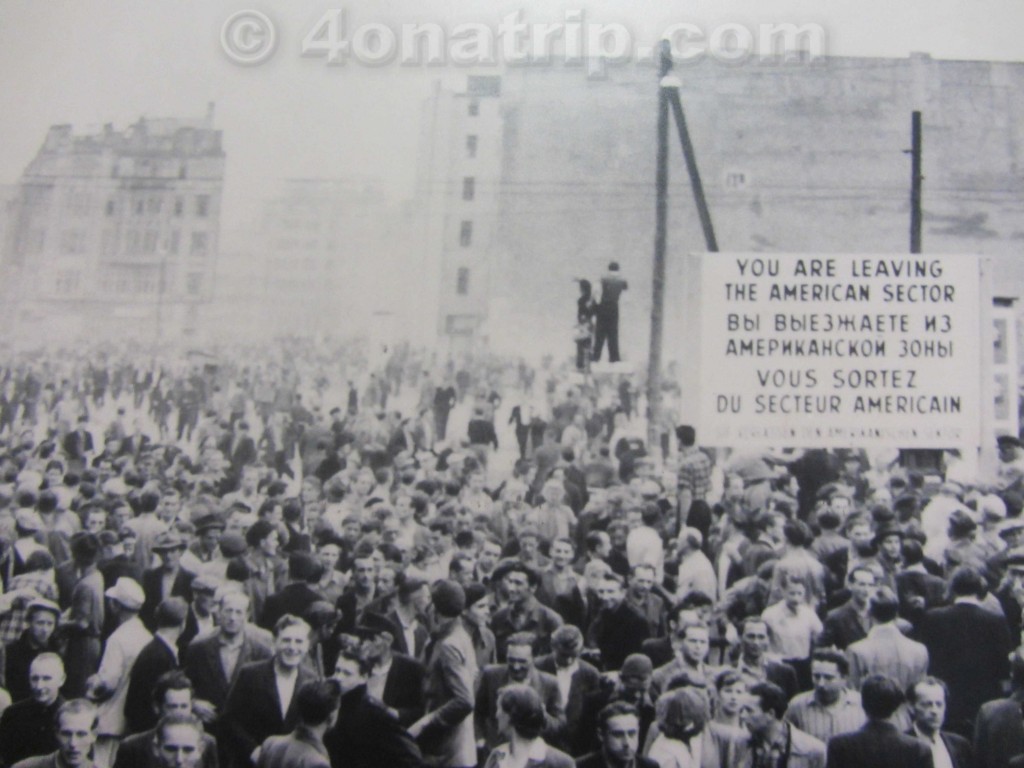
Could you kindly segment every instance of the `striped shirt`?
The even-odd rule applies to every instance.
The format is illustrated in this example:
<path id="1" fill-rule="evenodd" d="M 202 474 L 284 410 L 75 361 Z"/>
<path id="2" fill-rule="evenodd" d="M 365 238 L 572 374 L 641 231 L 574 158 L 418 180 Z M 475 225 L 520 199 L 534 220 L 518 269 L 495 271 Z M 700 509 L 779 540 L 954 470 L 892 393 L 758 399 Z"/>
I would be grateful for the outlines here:
<path id="1" fill-rule="evenodd" d="M 814 691 L 802 692 L 792 699 L 786 712 L 785 719 L 801 730 L 826 743 L 833 736 L 858 730 L 867 721 L 861 705 L 860 696 L 856 691 L 844 691 L 836 703 L 826 707 L 818 702 L 814 696 Z"/>

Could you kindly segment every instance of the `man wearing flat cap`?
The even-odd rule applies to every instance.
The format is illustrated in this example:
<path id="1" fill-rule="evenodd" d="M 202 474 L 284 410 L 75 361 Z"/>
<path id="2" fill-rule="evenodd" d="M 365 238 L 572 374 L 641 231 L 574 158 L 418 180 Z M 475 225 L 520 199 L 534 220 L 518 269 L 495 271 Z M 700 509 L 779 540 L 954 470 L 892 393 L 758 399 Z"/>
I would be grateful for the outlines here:
<path id="1" fill-rule="evenodd" d="M 492 584 L 502 584 L 509 602 L 493 615 L 491 626 L 496 642 L 497 659 L 503 662 L 505 658 L 505 649 L 508 638 L 518 632 L 532 632 L 536 640 L 535 653 L 542 654 L 550 652 L 550 638 L 553 632 L 563 624 L 562 618 L 556 612 L 540 603 L 534 593 L 540 581 L 539 574 L 533 568 L 519 560 L 510 558 L 499 563 L 492 573 Z"/>
<path id="2" fill-rule="evenodd" d="M 478 763 L 474 731 L 474 685 L 477 674 L 476 652 L 461 617 L 465 607 L 465 594 L 460 584 L 450 580 L 442 580 L 435 583 L 431 594 L 438 625 L 427 661 L 427 677 L 424 690 L 426 714 L 407 729 L 430 762 L 448 768 L 471 768 Z"/>
<path id="3" fill-rule="evenodd" d="M 103 765 L 109 764 L 118 740 L 124 735 L 126 729 L 125 710 L 130 671 L 139 655 L 153 637 L 138 616 L 146 599 L 142 587 L 131 579 L 121 578 L 105 592 L 111 609 L 120 624 L 107 640 L 98 672 L 89 679 L 87 687 L 87 696 L 98 704 L 98 738 L 96 744 L 97 762 Z"/>
<path id="4" fill-rule="evenodd" d="M 221 516 L 216 513 L 210 512 L 193 518 L 192 522 L 195 529 L 195 540 L 182 555 L 181 562 L 182 568 L 193 574 L 198 574 L 204 570 L 203 566 L 214 561 L 218 553 L 218 541 L 226 526 Z"/>
<path id="5" fill-rule="evenodd" d="M 139 616 L 151 631 L 154 627 L 154 616 L 156 608 L 167 597 L 181 597 L 187 602 L 191 600 L 191 583 L 194 577 L 181 567 L 181 558 L 186 548 L 185 540 L 175 531 L 165 531 L 157 536 L 151 546 L 151 551 L 157 555 L 160 561 L 160 565 L 144 572 L 142 584 L 145 595 L 145 602 Z"/>
<path id="6" fill-rule="evenodd" d="M 5 685 L 13 701 L 17 702 L 28 697 L 31 692 L 29 673 L 31 663 L 39 654 L 57 652 L 59 646 L 54 637 L 61 610 L 55 602 L 41 598 L 30 600 L 26 608 L 26 617 L 27 625 L 18 639 L 6 646 L 4 655 L 5 669 Z"/>

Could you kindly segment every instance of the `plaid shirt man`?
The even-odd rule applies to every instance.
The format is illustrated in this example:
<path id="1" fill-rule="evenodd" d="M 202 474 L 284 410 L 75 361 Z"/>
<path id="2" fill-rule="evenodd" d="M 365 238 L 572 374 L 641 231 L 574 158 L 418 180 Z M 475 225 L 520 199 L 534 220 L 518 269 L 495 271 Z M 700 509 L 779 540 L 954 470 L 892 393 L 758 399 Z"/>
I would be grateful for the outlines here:
<path id="1" fill-rule="evenodd" d="M 696 446 L 691 446 L 682 449 L 679 462 L 678 482 L 677 486 L 680 493 L 685 490 L 690 491 L 693 501 L 705 500 L 711 488 L 711 478 L 713 466 L 709 457 Z"/>
<path id="2" fill-rule="evenodd" d="M 7 591 L 24 590 L 32 590 L 41 598 L 56 602 L 58 595 L 52 572 L 48 571 L 36 571 L 13 576 Z M 0 619 L 0 645 L 5 646 L 19 638 L 28 625 L 26 608 L 29 600 L 16 601 L 14 608 Z"/>

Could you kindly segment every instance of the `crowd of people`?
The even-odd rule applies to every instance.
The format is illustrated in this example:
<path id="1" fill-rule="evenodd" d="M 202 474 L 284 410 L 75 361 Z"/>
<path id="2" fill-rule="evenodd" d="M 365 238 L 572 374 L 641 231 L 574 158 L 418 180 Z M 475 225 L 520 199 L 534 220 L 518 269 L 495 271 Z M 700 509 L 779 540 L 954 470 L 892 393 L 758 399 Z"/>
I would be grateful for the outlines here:
<path id="1" fill-rule="evenodd" d="M 997 768 L 1024 764 L 1024 516 L 1024 450 L 1016 436 L 1001 437 L 999 475 L 980 483 L 952 453 L 913 470 L 906 455 L 825 450 L 753 452 L 702 448 L 693 427 L 662 427 L 660 445 L 649 446 L 633 384 L 621 376 L 574 378 L 571 367 L 476 359 L 443 364 L 406 347 L 382 355 L 291 340 L 279 346 L 169 361 L 113 350 L 19 357 L 0 368 L 0 768 L 295 767 L 376 768 L 840 768 L 851 767 Z"/>

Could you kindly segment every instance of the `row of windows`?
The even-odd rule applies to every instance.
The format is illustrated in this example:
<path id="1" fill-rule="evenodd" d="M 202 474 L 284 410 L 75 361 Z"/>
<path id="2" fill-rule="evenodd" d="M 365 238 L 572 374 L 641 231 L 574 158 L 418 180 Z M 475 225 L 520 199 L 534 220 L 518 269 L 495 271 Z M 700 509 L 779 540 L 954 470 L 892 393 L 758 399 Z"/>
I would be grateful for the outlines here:
<path id="1" fill-rule="evenodd" d="M 160 281 L 157 276 L 135 277 L 117 275 L 115 276 L 105 276 L 100 279 L 99 286 L 101 292 L 125 295 L 142 295 L 160 293 Z M 203 278 L 203 273 L 189 273 L 186 277 L 185 289 L 188 296 L 198 296 L 202 294 Z M 76 275 L 74 290 L 61 290 L 66 284 L 59 279 L 56 287 L 58 293 L 65 293 L 74 292 L 78 287 Z"/>
<path id="2" fill-rule="evenodd" d="M 139 198 L 129 203 L 131 212 L 136 216 L 149 215 L 158 215 L 162 212 L 164 199 L 160 197 L 153 196 L 148 198 Z M 193 211 L 196 217 L 205 218 L 209 216 L 211 200 L 211 195 L 197 195 L 194 200 Z M 181 197 L 177 197 L 173 202 L 173 216 L 178 217 L 184 216 L 185 206 L 185 200 Z M 111 199 L 106 202 L 105 210 L 107 217 L 116 215 L 118 208 L 116 200 Z"/>
<path id="3" fill-rule="evenodd" d="M 101 252 L 104 256 L 129 255 L 156 255 L 161 254 L 176 255 L 181 252 L 181 230 L 171 230 L 161 242 L 158 230 L 127 230 L 122 237 L 120 230 L 106 229 L 102 234 Z M 85 232 L 71 230 L 63 232 L 61 252 L 65 254 L 80 254 L 86 252 L 85 241 Z M 192 256 L 206 256 L 209 250 L 209 232 L 193 232 L 190 236 L 188 254 Z"/>

